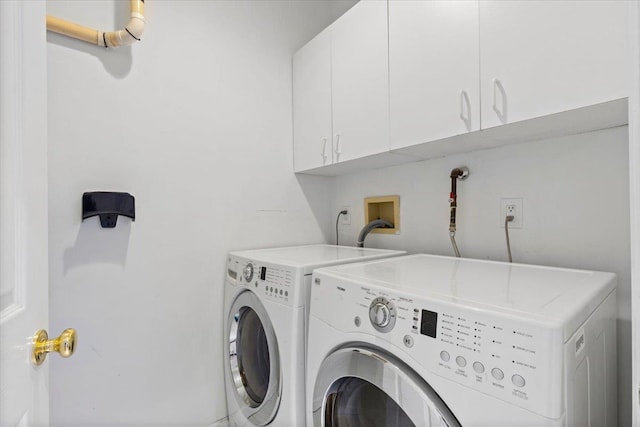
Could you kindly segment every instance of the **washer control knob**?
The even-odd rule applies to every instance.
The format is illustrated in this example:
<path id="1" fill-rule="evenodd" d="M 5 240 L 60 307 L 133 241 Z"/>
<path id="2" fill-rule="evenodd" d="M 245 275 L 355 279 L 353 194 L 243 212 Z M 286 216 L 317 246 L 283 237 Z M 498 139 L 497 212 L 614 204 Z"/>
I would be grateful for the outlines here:
<path id="1" fill-rule="evenodd" d="M 387 299 L 383 297 L 378 297 L 372 301 L 369 310 L 369 317 L 371 322 L 375 329 L 382 332 L 388 332 L 393 329 L 395 322 L 396 315 L 395 310 L 395 305 Z"/>
<path id="2" fill-rule="evenodd" d="M 249 282 L 252 280 L 254 272 L 254 268 L 252 264 L 253 263 L 248 263 L 245 267 L 243 271 L 243 275 L 246 281 Z"/>
<path id="3" fill-rule="evenodd" d="M 383 327 L 387 326 L 389 322 L 389 308 L 385 304 L 381 303 L 376 303 L 370 310 L 370 314 L 371 320 L 376 326 Z"/>

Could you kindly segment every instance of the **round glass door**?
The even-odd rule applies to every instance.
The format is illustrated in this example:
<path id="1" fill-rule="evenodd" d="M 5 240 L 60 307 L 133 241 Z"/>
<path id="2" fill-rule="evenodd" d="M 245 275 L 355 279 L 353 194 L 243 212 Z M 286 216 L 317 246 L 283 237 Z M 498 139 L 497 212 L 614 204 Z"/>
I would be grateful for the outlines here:
<path id="1" fill-rule="evenodd" d="M 388 426 L 405 427 L 415 427 L 415 425 L 401 407 L 389 396 L 376 386 L 362 379 L 354 377 L 346 377 L 338 380 L 333 384 L 327 396 L 324 414 L 324 426 L 358 427 L 362 426 L 373 427 L 384 427 Z"/>
<path id="2" fill-rule="evenodd" d="M 266 395 L 269 383 L 270 373 L 270 363 L 269 348 L 263 324 L 254 310 L 248 307 L 242 307 L 238 314 L 238 322 L 236 332 L 236 357 L 239 375 L 250 402 L 250 407 L 257 407 L 263 402 Z"/>
<path id="3" fill-rule="evenodd" d="M 264 307 L 255 295 L 250 290 L 242 293 L 236 298 L 229 315 L 229 361 L 231 374 L 235 390 L 235 397 L 244 415 L 256 425 L 264 425 L 270 422 L 276 414 L 280 402 L 281 390 L 280 363 L 275 333 Z"/>
<path id="4" fill-rule="evenodd" d="M 326 358 L 321 366 L 315 383 L 312 407 L 314 427 L 370 427 L 387 426 L 410 427 L 461 427 L 454 415 L 433 389 L 408 366 L 381 350 L 364 347 L 348 347 L 337 350 Z"/>

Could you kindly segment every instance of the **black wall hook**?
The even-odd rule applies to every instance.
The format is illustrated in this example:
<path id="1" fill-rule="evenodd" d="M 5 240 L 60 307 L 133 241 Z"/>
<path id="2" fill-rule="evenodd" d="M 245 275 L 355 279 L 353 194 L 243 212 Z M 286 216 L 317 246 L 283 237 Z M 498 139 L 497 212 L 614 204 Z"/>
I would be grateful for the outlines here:
<path id="1" fill-rule="evenodd" d="M 114 228 L 117 223 L 118 216 L 121 215 L 128 217 L 135 222 L 135 197 L 128 193 L 118 192 L 84 192 L 82 200 L 82 220 L 95 216 L 99 216 L 102 228 Z"/>

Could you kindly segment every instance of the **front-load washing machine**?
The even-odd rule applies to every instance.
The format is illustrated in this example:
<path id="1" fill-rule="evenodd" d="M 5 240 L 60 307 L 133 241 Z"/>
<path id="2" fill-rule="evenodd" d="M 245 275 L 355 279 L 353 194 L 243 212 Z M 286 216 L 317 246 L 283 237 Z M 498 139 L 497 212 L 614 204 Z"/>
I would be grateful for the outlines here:
<path id="1" fill-rule="evenodd" d="M 308 338 L 307 381 L 308 426 L 573 426 L 616 426 L 616 279 L 615 274 L 425 255 L 412 255 L 377 261 L 318 269 L 313 274 Z"/>
<path id="2" fill-rule="evenodd" d="M 401 255 L 405 252 L 329 245 L 311 245 L 304 246 L 233 252 L 228 255 L 225 288 L 224 353 L 225 383 L 230 425 L 239 426 L 260 426 L 269 424 L 277 426 L 302 426 L 305 421 L 304 403 L 305 339 L 308 314 L 307 309 L 312 270 L 318 267 Z"/>

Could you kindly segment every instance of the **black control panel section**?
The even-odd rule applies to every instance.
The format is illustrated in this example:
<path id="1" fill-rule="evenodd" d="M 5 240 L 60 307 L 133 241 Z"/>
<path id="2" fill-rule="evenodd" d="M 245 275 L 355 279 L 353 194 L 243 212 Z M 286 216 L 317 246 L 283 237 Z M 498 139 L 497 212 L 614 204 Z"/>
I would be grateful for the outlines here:
<path id="1" fill-rule="evenodd" d="M 420 333 L 429 337 L 436 338 L 437 324 L 437 319 L 438 315 L 437 312 L 428 311 L 423 309 L 421 314 L 421 322 Z"/>
<path id="2" fill-rule="evenodd" d="M 260 279 L 265 281 L 266 277 L 267 268 L 263 266 L 261 267 L 260 268 Z"/>

